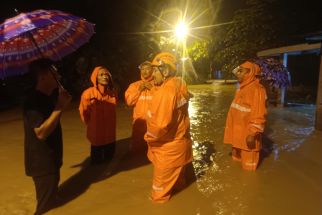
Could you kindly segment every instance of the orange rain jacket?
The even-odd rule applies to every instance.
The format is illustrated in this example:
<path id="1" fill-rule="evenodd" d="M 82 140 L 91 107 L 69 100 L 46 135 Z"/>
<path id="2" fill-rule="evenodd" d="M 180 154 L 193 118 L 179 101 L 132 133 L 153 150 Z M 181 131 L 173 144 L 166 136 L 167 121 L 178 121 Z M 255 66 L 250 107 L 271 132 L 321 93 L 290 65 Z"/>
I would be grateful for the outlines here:
<path id="1" fill-rule="evenodd" d="M 148 106 L 152 99 L 152 89 L 150 90 L 145 90 L 141 92 L 138 90 L 140 85 L 145 82 L 150 82 L 153 86 L 153 78 L 146 80 L 145 81 L 143 77 L 141 77 L 142 80 L 132 83 L 128 88 L 125 93 L 125 99 L 128 106 L 134 106 L 133 113 L 133 125 L 137 119 L 141 119 L 146 120 L 146 115 Z"/>
<path id="2" fill-rule="evenodd" d="M 159 169 L 164 169 L 180 167 L 192 161 L 192 143 L 189 132 L 190 128 L 190 124 L 188 110 L 188 103 L 190 96 L 185 82 L 181 79 L 176 77 L 172 77 L 167 80 L 154 92 L 151 104 L 147 113 L 147 131 L 145 138 L 148 144 L 148 159 Z"/>
<path id="3" fill-rule="evenodd" d="M 146 132 L 146 115 L 149 104 L 152 99 L 152 94 L 153 88 L 150 90 L 145 90 L 141 92 L 138 90 L 140 85 L 145 82 L 150 82 L 153 86 L 153 78 L 151 77 L 145 80 L 142 76 L 141 78 L 142 80 L 132 83 L 128 88 L 125 93 L 125 100 L 128 106 L 134 106 L 133 112 L 132 131 L 132 135 L 131 152 L 138 152 L 140 151 L 146 153 L 147 149 L 147 145 L 144 139 L 144 135 Z"/>
<path id="4" fill-rule="evenodd" d="M 245 75 L 244 81 L 240 83 L 240 88 L 236 92 L 235 97 L 231 105 L 227 116 L 225 132 L 224 137 L 224 143 L 228 144 L 232 144 L 233 147 L 238 148 L 243 150 L 254 151 L 259 151 L 261 148 L 261 139 L 259 134 L 263 133 L 266 119 L 266 98 L 267 100 L 265 88 L 261 85 L 256 77 L 256 75 L 260 72 L 260 68 L 255 64 L 247 61 L 240 66 L 250 69 L 250 72 Z M 256 145 L 255 149 L 251 150 L 247 147 L 246 139 L 249 134 L 255 136 Z"/>
<path id="5" fill-rule="evenodd" d="M 98 89 L 97 82 L 97 78 L 98 72 L 102 67 L 96 67 L 93 71 L 91 77 L 91 81 L 94 86 L 87 89 L 82 94 L 79 108 L 81 120 L 87 125 L 87 137 L 91 144 L 95 146 L 103 145 L 115 142 L 116 136 L 116 107 L 117 99 L 116 92 L 112 90 L 108 89 L 104 96 Z M 112 77 L 109 72 L 110 81 Z"/>

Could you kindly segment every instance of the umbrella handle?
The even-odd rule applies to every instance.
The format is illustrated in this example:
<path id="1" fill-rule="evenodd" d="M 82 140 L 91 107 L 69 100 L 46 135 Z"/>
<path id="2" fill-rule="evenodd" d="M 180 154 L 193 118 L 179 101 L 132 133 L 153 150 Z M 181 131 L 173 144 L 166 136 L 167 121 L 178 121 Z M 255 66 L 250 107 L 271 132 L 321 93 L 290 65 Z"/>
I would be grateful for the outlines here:
<path id="1" fill-rule="evenodd" d="M 60 82 L 60 81 L 56 79 L 58 85 L 59 91 L 66 91 L 66 90 Z"/>
<path id="2" fill-rule="evenodd" d="M 53 71 L 51 71 L 52 75 L 56 82 L 58 86 L 59 90 L 59 91 L 64 90 L 65 90 L 65 89 L 57 77 L 54 73 Z M 57 73 L 57 68 L 53 65 L 52 64 L 52 69 L 55 70 L 55 73 Z"/>

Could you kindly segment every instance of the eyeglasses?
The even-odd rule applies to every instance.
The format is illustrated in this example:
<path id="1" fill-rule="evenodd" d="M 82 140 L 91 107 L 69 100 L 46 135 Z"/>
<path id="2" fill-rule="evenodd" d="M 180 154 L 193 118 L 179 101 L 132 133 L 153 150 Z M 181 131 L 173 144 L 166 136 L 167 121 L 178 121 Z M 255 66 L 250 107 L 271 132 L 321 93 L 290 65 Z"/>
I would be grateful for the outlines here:
<path id="1" fill-rule="evenodd" d="M 149 66 L 146 65 L 142 66 L 137 67 L 141 70 L 151 70 L 152 68 L 152 66 Z"/>
<path id="2" fill-rule="evenodd" d="M 239 66 L 237 67 L 235 69 L 234 68 L 232 72 L 234 75 L 238 75 L 244 72 L 247 72 L 251 71 L 247 68 L 244 68 Z"/>
<path id="3" fill-rule="evenodd" d="M 155 70 L 157 69 L 161 72 L 162 72 L 168 67 L 164 64 L 160 65 L 151 67 Z"/>

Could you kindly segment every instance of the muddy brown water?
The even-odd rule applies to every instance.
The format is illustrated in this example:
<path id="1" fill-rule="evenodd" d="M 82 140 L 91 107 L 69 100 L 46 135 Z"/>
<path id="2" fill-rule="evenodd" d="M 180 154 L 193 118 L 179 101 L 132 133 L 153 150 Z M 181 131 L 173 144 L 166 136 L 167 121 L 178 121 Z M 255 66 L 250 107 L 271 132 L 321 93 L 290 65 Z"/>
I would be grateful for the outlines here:
<path id="1" fill-rule="evenodd" d="M 193 165 L 196 178 L 188 187 L 174 196 L 168 203 L 160 205 L 152 203 L 149 199 L 152 175 L 152 166 L 142 155 L 133 157 L 126 154 L 131 133 L 131 109 L 119 104 L 117 112 L 118 121 L 117 128 L 117 152 L 111 163 L 93 167 L 88 165 L 89 145 L 85 137 L 85 128 L 79 119 L 76 102 L 64 114 L 62 120 L 64 139 L 64 164 L 61 170 L 61 201 L 58 207 L 48 212 L 48 214 L 191 214 L 200 215 L 217 214 L 221 215 L 232 214 L 265 214 L 305 214 L 309 215 L 322 214 L 322 133 L 314 130 L 314 106 L 307 105 L 282 108 L 269 108 L 268 121 L 264 137 L 265 147 L 263 153 L 265 155 L 258 170 L 254 172 L 243 171 L 238 163 L 231 160 L 229 155 L 230 147 L 222 143 L 225 118 L 235 90 L 235 85 L 201 85 L 190 86 L 190 90 L 194 95 L 189 104 L 194 157 Z M 35 206 L 35 195 L 32 180 L 24 175 L 23 160 L 23 134 L 21 116 L 21 112 L 19 108 L 12 110 L 0 112 L 0 215 L 15 214 L 32 214 Z"/>

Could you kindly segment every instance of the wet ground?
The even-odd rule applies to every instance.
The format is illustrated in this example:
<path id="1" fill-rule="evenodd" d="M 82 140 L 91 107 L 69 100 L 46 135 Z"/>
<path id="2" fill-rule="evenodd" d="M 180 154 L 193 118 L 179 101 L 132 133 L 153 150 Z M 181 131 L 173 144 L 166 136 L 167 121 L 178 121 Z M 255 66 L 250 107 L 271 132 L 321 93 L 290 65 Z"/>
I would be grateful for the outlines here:
<path id="1" fill-rule="evenodd" d="M 264 151 L 265 156 L 257 172 L 248 172 L 242 170 L 239 163 L 231 161 L 229 154 L 230 150 L 229 146 L 222 144 L 224 125 L 227 111 L 235 90 L 235 85 L 201 85 L 189 87 L 194 96 L 190 103 L 191 129 L 194 145 L 194 159 L 193 166 L 197 179 L 184 190 L 174 196 L 168 203 L 161 205 L 150 203 L 149 196 L 152 174 L 152 167 L 143 156 L 139 157 L 130 157 L 126 153 L 131 132 L 131 110 L 120 104 L 117 111 L 118 117 L 117 134 L 118 144 L 116 156 L 111 163 L 94 167 L 88 166 L 89 145 L 85 137 L 85 128 L 80 121 L 77 110 L 77 104 L 72 105 L 63 115 L 62 123 L 64 136 L 64 165 L 61 170 L 61 201 L 59 206 L 47 214 L 170 214 L 191 214 L 200 215 L 217 214 L 221 215 L 232 214 L 238 215 L 259 214 L 267 215 L 274 214 L 322 214 L 322 133 L 313 129 L 314 106 L 297 106 L 284 108 L 269 108 L 268 121 L 264 139 L 265 145 Z M 24 176 L 23 159 L 23 134 L 20 109 L 0 112 L 0 215 L 15 214 L 32 214 L 35 206 L 34 188 L 31 178 Z"/>

